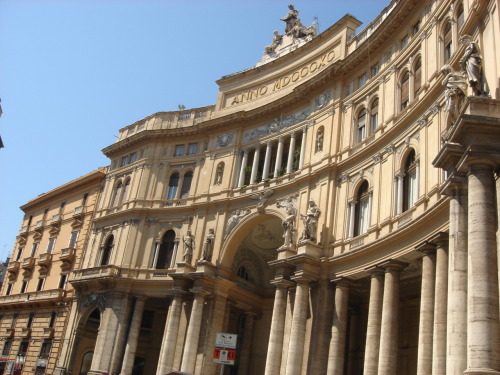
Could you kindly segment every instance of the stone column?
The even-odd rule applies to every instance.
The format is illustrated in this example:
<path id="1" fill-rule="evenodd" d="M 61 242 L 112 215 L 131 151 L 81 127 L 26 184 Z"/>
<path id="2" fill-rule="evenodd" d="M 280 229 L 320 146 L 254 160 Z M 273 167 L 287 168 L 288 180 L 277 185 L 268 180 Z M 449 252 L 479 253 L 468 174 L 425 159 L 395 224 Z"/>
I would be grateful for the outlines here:
<path id="1" fill-rule="evenodd" d="M 280 172 L 281 168 L 283 153 L 284 138 L 283 137 L 279 137 L 279 139 L 277 151 L 276 160 L 274 172 L 274 178 L 278 177 Z"/>
<path id="2" fill-rule="evenodd" d="M 256 183 L 255 180 L 257 176 L 259 164 L 260 146 L 257 146 L 255 150 L 254 155 L 250 180 L 250 184 Z"/>
<path id="3" fill-rule="evenodd" d="M 104 311 L 101 315 L 101 320 L 96 341 L 93 359 L 92 360 L 91 369 L 90 373 L 97 370 L 108 371 L 112 352 L 114 345 L 114 339 L 116 334 L 117 322 L 116 316 L 111 307 L 106 307 Z"/>
<path id="4" fill-rule="evenodd" d="M 296 135 L 296 133 L 292 133 L 291 136 L 290 140 L 288 157 L 287 164 L 287 168 L 286 173 L 288 174 L 292 172 L 293 170 L 293 164 L 295 147 Z"/>
<path id="5" fill-rule="evenodd" d="M 348 301 L 349 285 L 347 280 L 340 279 L 336 281 L 335 302 L 333 314 L 332 332 L 329 353 L 327 375 L 343 375 L 344 371 L 344 362 L 346 339 L 346 335 L 348 315 Z"/>
<path id="6" fill-rule="evenodd" d="M 134 310 L 127 341 L 121 369 L 121 375 L 131 375 L 135 357 L 138 342 L 140 331 L 145 302 L 146 298 L 143 296 L 136 297 Z"/>
<path id="7" fill-rule="evenodd" d="M 417 375 L 428 375 L 432 373 L 433 341 L 434 313 L 435 291 L 436 258 L 435 249 L 435 245 L 425 244 L 421 247 L 417 249 L 423 253 L 422 262 L 421 291 L 420 310 L 419 332 L 418 343 L 417 368 Z"/>
<path id="8" fill-rule="evenodd" d="M 262 179 L 264 180 L 268 178 L 272 151 L 272 144 L 271 142 L 267 142 L 265 158 L 264 163 Z"/>
<path id="9" fill-rule="evenodd" d="M 293 279 L 297 282 L 290 337 L 290 340 L 285 375 L 300 375 L 302 372 L 302 368 L 304 352 L 304 346 L 308 308 L 309 304 L 309 286 L 310 280 L 306 278 L 301 277 Z"/>
<path id="10" fill-rule="evenodd" d="M 299 163 L 299 169 L 302 169 L 303 167 L 304 162 L 306 145 L 307 127 L 304 127 L 303 130 L 302 138 L 301 143 L 301 149 Z"/>
<path id="11" fill-rule="evenodd" d="M 279 374 L 281 365 L 282 354 L 286 311 L 288 288 L 291 282 L 287 281 L 280 281 L 279 283 L 275 283 L 276 289 L 271 324 L 269 341 L 265 369 L 265 375 L 274 375 Z"/>
<path id="12" fill-rule="evenodd" d="M 202 319 L 205 296 L 206 293 L 199 291 L 195 291 L 194 298 L 189 323 L 186 335 L 185 343 L 181 366 L 181 372 L 195 373 L 194 372 L 196 361 L 196 356 L 198 345 Z"/>
<path id="13" fill-rule="evenodd" d="M 371 272 L 371 278 L 370 295 L 368 313 L 367 331 L 365 353 L 364 368 L 363 375 L 377 375 L 378 371 L 378 365 L 380 341 L 381 329 L 382 307 L 384 276 L 383 269 L 377 267 L 373 267 L 368 270 Z"/>
<path id="14" fill-rule="evenodd" d="M 243 338 L 243 342 L 241 347 L 240 358 L 238 369 L 238 375 L 246 375 L 250 373 L 250 363 L 253 335 L 254 321 L 257 315 L 252 312 L 245 312 L 245 324 Z"/>
<path id="15" fill-rule="evenodd" d="M 378 375 L 397 375 L 398 334 L 399 286 L 399 276 L 405 264 L 396 261 L 390 260 L 379 265 L 385 269 L 383 304 L 382 310 L 380 343 Z"/>
<path id="16" fill-rule="evenodd" d="M 182 311 L 183 297 L 183 293 L 179 292 L 173 297 L 168 313 L 160 352 L 158 365 L 156 375 L 163 375 L 172 371 L 177 340 L 179 329 L 179 325 Z"/>
<path id="17" fill-rule="evenodd" d="M 450 200 L 449 241 L 449 265 L 448 288 L 447 313 L 447 324 L 446 375 L 454 375 L 463 373 L 467 367 L 467 278 L 468 260 L 467 239 L 468 235 L 467 224 L 467 211 L 468 203 L 466 185 L 459 184 L 451 191 Z"/>
<path id="18" fill-rule="evenodd" d="M 448 258 L 447 237 L 444 233 L 436 241 L 436 272 L 435 291 L 434 314 L 433 341 L 432 349 L 433 353 L 432 364 L 432 375 L 446 375 L 446 352 L 447 312 L 448 282 Z"/>
<path id="19" fill-rule="evenodd" d="M 495 188 L 492 166 L 485 164 L 475 164 L 469 167 L 468 178 L 469 203 L 468 208 L 468 244 L 469 262 L 468 285 L 468 333 L 467 342 L 468 346 L 467 361 L 468 367 L 464 374 L 499 374 L 499 304 L 496 241 L 496 212 L 493 204 L 495 197 Z"/>
<path id="20" fill-rule="evenodd" d="M 240 170 L 238 184 L 238 186 L 243 186 L 245 181 L 245 170 L 247 166 L 248 160 L 248 149 L 245 149 L 243 155 Z"/>

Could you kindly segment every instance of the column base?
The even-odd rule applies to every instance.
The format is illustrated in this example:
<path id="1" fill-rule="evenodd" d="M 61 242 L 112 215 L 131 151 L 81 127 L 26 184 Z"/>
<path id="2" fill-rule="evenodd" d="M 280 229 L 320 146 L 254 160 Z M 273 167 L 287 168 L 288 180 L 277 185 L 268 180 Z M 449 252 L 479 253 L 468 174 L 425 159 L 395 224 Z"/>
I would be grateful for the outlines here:
<path id="1" fill-rule="evenodd" d="M 322 254 L 322 248 L 316 244 L 316 243 L 311 240 L 307 239 L 303 239 L 305 240 L 300 240 L 298 244 L 298 253 L 301 254 L 305 254 L 310 255 L 314 257 L 320 257 Z"/>
<path id="2" fill-rule="evenodd" d="M 216 271 L 216 266 L 211 263 L 210 261 L 205 260 L 201 260 L 197 262 L 196 273 L 202 273 L 210 275 L 215 275 Z"/>
<path id="3" fill-rule="evenodd" d="M 464 375 L 500 375 L 500 372 L 492 369 L 480 368 L 478 369 L 468 369 L 464 371 Z"/>

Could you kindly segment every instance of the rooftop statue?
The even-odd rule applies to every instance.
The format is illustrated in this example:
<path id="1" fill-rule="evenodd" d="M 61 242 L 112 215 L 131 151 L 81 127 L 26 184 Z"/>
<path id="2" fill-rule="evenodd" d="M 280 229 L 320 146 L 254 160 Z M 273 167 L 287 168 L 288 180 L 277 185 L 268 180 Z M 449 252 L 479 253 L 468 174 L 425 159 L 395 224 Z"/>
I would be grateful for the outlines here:
<path id="1" fill-rule="evenodd" d="M 441 69 L 441 73 L 446 76 L 442 83 L 445 87 L 445 98 L 446 100 L 444 110 L 449 113 L 450 119 L 453 123 L 457 119 L 461 104 L 467 93 L 467 76 L 465 72 L 459 72 L 453 71 L 450 65 L 446 64 Z"/>
<path id="2" fill-rule="evenodd" d="M 293 5 L 291 3 L 288 7 L 290 9 L 286 16 L 280 19 L 281 20 L 285 22 L 286 22 L 285 31 L 285 32 L 288 36 L 296 24 L 298 17 L 298 15 L 299 11 L 295 9 Z"/>
<path id="3" fill-rule="evenodd" d="M 273 40 L 271 44 L 265 47 L 265 52 L 266 54 L 270 54 L 275 52 L 277 47 L 281 44 L 283 39 L 283 35 L 279 34 L 277 30 L 275 30 Z"/>

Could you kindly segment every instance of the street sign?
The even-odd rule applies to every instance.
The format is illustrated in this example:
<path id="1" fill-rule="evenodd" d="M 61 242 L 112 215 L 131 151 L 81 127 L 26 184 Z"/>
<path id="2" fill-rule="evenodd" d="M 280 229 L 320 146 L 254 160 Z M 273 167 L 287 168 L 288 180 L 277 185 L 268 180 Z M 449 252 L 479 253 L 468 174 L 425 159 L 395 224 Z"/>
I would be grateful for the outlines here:
<path id="1" fill-rule="evenodd" d="M 216 336 L 215 346 L 218 347 L 232 349 L 236 349 L 237 341 L 237 336 L 236 334 L 224 333 L 217 333 Z"/>
<path id="2" fill-rule="evenodd" d="M 218 363 L 226 365 L 234 365 L 234 362 L 236 358 L 236 350 L 230 350 L 218 348 L 215 348 L 214 351 L 213 359 L 215 363 Z"/>

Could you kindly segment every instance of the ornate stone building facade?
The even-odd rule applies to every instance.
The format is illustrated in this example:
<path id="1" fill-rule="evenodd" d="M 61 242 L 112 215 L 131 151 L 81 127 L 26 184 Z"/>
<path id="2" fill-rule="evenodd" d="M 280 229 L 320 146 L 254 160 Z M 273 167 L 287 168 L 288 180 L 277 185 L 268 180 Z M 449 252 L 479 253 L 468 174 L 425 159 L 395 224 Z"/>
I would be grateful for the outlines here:
<path id="1" fill-rule="evenodd" d="M 25 204 L 21 208 L 25 214 L 14 248 L 7 266 L 7 274 L 3 284 L 0 299 L 0 374 L 53 374 L 62 347 L 71 305 L 74 297 L 74 290 L 68 280 L 72 271 L 80 267 L 94 209 L 101 184 L 106 174 L 106 168 L 101 168 L 55 189 L 41 195 Z"/>
<path id="2" fill-rule="evenodd" d="M 498 254 L 500 242 L 497 238 L 500 184 L 496 174 L 500 161 L 499 26 L 498 1 L 458 0 L 425 1 L 401 0 L 392 2 L 359 34 L 354 33 L 360 22 L 348 14 L 318 36 L 314 25 L 305 28 L 293 6 L 283 19 L 286 33 L 276 32 L 262 59 L 254 68 L 220 78 L 218 101 L 212 106 L 176 112 L 159 112 L 122 129 L 116 143 L 102 150 L 112 160 L 96 209 L 81 265 L 71 273 L 70 283 L 76 290 L 61 351 L 57 359 L 56 374 L 166 374 L 174 369 L 200 375 L 221 373 L 221 367 L 212 360 L 217 332 L 239 334 L 235 366 L 226 366 L 223 374 L 316 374 L 355 375 L 500 374 Z"/>

